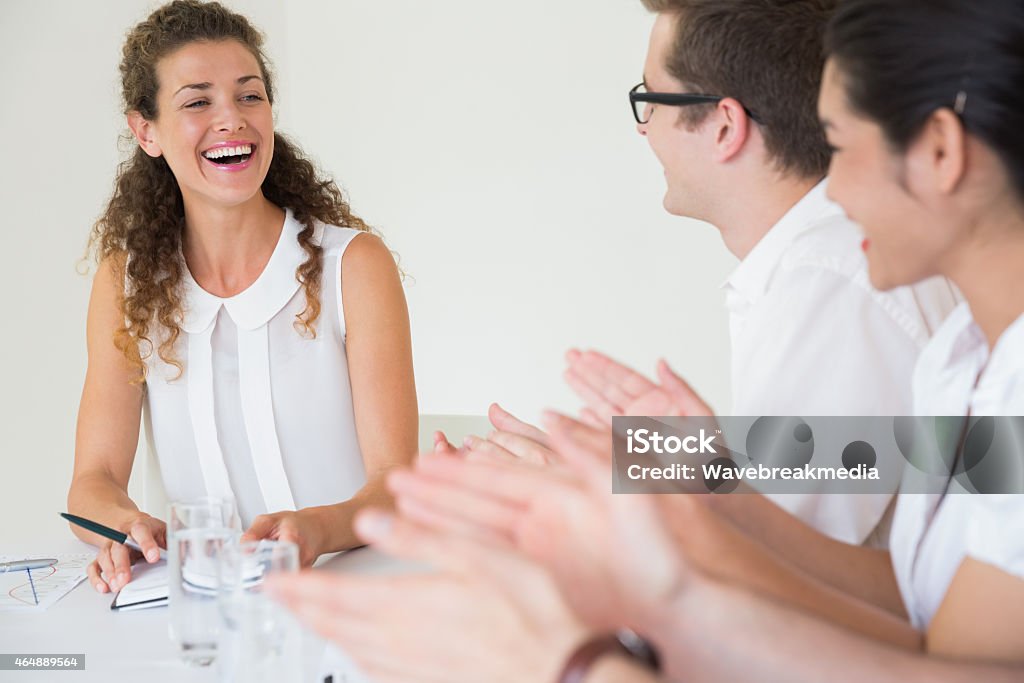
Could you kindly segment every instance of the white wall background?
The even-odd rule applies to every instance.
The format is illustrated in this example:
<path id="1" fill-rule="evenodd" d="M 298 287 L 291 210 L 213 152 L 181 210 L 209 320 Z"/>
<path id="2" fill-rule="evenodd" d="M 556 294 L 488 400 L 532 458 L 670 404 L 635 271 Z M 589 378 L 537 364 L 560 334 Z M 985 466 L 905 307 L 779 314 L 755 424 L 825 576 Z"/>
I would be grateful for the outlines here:
<path id="1" fill-rule="evenodd" d="M 728 407 L 728 341 L 719 285 L 733 264 L 713 228 L 666 215 L 661 207 L 664 177 L 627 111 L 626 91 L 640 78 L 651 19 L 637 0 L 523 0 L 495 3 L 478 0 L 294 0 L 228 0 L 265 30 L 278 76 L 278 127 L 295 138 L 348 193 L 356 211 L 381 231 L 406 270 L 421 412 L 482 414 L 493 399 L 532 419 L 547 405 L 571 410 L 577 404 L 561 381 L 562 355 L 569 346 L 597 347 L 649 372 L 658 356 L 666 356 L 716 407 Z M 159 3 L 146 1 L 4 0 L 0 3 L 0 158 L 3 240 L 0 276 L 5 322 L 0 340 L 4 370 L 0 404 L 0 554 L 34 533 L 58 534 L 71 472 L 77 406 L 86 364 L 84 329 L 90 279 L 75 273 L 89 230 L 110 192 L 123 130 L 116 70 L 124 33 Z"/>

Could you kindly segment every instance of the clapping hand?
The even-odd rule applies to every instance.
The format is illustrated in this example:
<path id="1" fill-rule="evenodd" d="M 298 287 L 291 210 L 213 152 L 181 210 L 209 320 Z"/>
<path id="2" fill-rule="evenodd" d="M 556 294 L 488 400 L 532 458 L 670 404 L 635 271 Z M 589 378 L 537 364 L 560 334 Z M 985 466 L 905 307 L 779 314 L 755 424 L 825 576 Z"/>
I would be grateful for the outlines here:
<path id="1" fill-rule="evenodd" d="M 599 352 L 571 350 L 565 355 L 569 366 L 564 375 L 565 380 L 586 405 L 581 414 L 581 419 L 592 426 L 611 425 L 612 416 L 713 416 L 713 411 L 685 381 L 671 370 L 663 359 L 657 363 L 657 384 L 635 371 Z"/>

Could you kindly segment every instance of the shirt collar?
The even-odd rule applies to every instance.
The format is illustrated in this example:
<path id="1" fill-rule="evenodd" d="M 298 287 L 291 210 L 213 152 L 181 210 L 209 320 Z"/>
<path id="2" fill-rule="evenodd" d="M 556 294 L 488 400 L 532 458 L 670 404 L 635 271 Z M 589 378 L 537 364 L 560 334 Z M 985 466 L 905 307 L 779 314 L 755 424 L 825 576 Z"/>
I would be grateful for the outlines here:
<path id="1" fill-rule="evenodd" d="M 951 335 L 949 344 L 942 352 L 943 367 L 953 371 L 959 369 L 969 373 L 975 378 L 985 368 L 985 374 L 981 376 L 981 382 L 985 383 L 986 379 L 1012 376 L 1024 372 L 1024 355 L 1018 351 L 1024 347 L 1024 314 L 1018 317 L 1000 336 L 990 353 L 986 337 L 971 315 L 968 305 L 965 301 L 954 314 L 950 315 L 950 324 L 956 331 Z"/>
<path id="2" fill-rule="evenodd" d="M 307 254 L 298 240 L 298 235 L 306 227 L 295 218 L 291 210 L 287 210 L 278 242 L 264 270 L 250 286 L 234 296 L 223 298 L 212 294 L 203 289 L 194 279 L 186 265 L 183 274 L 185 310 L 181 327 L 187 333 L 198 333 L 207 330 L 214 321 L 221 307 L 225 307 L 239 329 L 253 330 L 265 324 L 289 302 L 301 285 L 296 276 L 296 270 L 307 259 Z M 319 244 L 322 237 L 323 225 L 317 222 L 313 242 Z"/>
<path id="3" fill-rule="evenodd" d="M 763 295 L 786 250 L 799 236 L 825 219 L 844 215 L 839 207 L 826 198 L 826 180 L 822 180 L 798 201 L 761 239 L 733 271 L 721 287 L 741 295 L 745 299 L 752 301 Z"/>

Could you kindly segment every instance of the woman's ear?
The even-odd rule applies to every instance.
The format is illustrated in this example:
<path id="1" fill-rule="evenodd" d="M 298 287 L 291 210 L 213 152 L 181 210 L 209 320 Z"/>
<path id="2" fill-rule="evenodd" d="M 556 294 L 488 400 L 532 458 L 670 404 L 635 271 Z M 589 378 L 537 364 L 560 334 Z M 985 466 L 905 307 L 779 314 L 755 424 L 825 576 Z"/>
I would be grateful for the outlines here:
<path id="1" fill-rule="evenodd" d="M 126 115 L 127 123 L 137 141 L 145 153 L 154 158 L 162 156 L 162 150 L 156 138 L 155 132 L 155 128 L 152 122 L 144 118 L 140 112 L 133 110 Z"/>
<path id="2" fill-rule="evenodd" d="M 917 140 L 913 143 L 909 152 L 912 158 L 911 164 L 918 177 L 918 182 L 928 184 L 932 191 L 944 195 L 949 195 L 957 189 L 964 177 L 966 170 L 967 138 L 961 119 L 950 109 L 944 108 L 935 111 L 929 118 Z"/>

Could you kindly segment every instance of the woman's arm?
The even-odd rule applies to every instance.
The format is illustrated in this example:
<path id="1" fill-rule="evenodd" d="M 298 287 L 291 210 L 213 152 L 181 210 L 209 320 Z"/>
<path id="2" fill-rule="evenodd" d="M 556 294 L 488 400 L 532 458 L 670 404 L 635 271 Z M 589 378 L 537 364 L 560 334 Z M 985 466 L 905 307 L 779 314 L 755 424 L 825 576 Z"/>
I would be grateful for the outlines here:
<path id="1" fill-rule="evenodd" d="M 391 498 L 385 488 L 385 476 L 390 469 L 412 463 L 417 451 L 418 419 L 408 313 L 399 273 L 392 254 L 378 237 L 365 233 L 354 238 L 343 254 L 341 283 L 346 334 L 346 349 L 356 429 L 368 481 L 351 499 L 332 505 L 305 508 L 295 513 L 282 512 L 258 516 L 246 533 L 247 537 L 287 538 L 299 543 L 301 564 L 308 567 L 321 554 L 348 549 L 362 544 L 353 532 L 352 524 L 355 513 L 366 506 L 391 507 Z"/>
<path id="2" fill-rule="evenodd" d="M 147 560 L 156 561 L 157 545 L 165 545 L 163 523 L 141 512 L 128 496 L 127 487 L 138 442 L 142 402 L 142 384 L 132 384 L 134 370 L 113 341 L 115 331 L 124 323 L 119 304 L 122 288 L 117 267 L 109 259 L 101 263 L 94 279 L 87 320 L 88 367 L 78 417 L 73 477 L 68 496 L 68 511 L 130 534 L 146 552 Z M 130 578 L 131 555 L 126 547 L 72 525 L 72 530 L 79 538 L 100 547 L 96 561 L 88 569 L 88 575 L 95 588 L 101 592 L 123 586 Z"/>
<path id="3" fill-rule="evenodd" d="M 1001 569 L 968 556 L 959 567 L 938 610 L 930 623 L 926 641 L 928 651 L 943 657 L 980 659 L 1012 663 L 1024 669 L 1024 580 Z"/>
<path id="4" fill-rule="evenodd" d="M 659 647 L 670 678 L 690 683 L 753 680 L 769 683 L 816 683 L 827 680 L 833 683 L 978 683 L 1008 683 L 1022 680 L 1024 665 L 998 665 L 979 662 L 957 662 L 925 654 L 921 650 L 909 651 L 863 637 L 832 624 L 736 587 L 715 581 L 695 581 L 671 604 L 666 605 L 660 620 L 651 623 L 644 633 Z"/>
<path id="5" fill-rule="evenodd" d="M 709 495 L 704 498 L 714 511 L 730 521 L 736 528 L 803 572 L 847 594 L 882 608 L 903 619 L 908 618 L 899 590 L 888 551 L 843 543 L 828 537 L 776 505 L 759 493 L 751 492 L 720 496 Z"/>
<path id="6" fill-rule="evenodd" d="M 356 511 L 369 505 L 391 507 L 392 501 L 384 486 L 386 474 L 393 468 L 411 464 L 417 452 L 418 411 L 413 369 L 409 315 L 399 273 L 393 255 L 378 236 L 368 234 L 355 237 L 344 253 L 342 267 L 342 283 L 347 352 L 356 428 L 367 475 L 367 484 L 347 503 L 338 507 L 328 547 L 337 550 L 361 544 L 352 529 L 352 520 Z"/>

